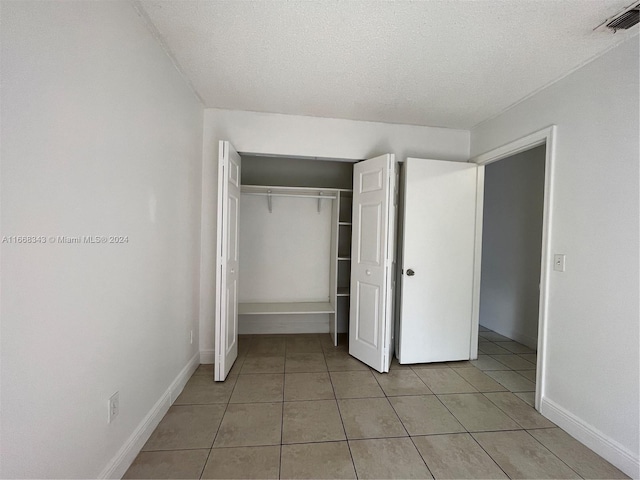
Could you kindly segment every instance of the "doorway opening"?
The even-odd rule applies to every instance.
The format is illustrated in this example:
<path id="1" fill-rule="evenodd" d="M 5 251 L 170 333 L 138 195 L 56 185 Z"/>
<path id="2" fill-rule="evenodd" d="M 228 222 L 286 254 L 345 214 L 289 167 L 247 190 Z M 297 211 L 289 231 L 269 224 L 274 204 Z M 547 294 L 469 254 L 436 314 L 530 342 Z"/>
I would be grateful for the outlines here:
<path id="1" fill-rule="evenodd" d="M 552 168 L 554 127 L 550 127 L 475 158 L 474 162 L 480 165 L 484 189 L 478 194 L 479 202 L 478 209 L 483 218 L 481 252 L 477 252 L 476 292 L 477 310 L 477 366 L 539 411 L 544 385 L 544 352 L 546 325 L 549 253 L 550 191 Z"/>
<path id="2" fill-rule="evenodd" d="M 485 166 L 482 239 L 482 266 L 480 292 L 478 366 L 500 383 L 515 391 L 517 396 L 534 407 L 536 376 L 540 269 L 544 188 L 545 144 Z"/>

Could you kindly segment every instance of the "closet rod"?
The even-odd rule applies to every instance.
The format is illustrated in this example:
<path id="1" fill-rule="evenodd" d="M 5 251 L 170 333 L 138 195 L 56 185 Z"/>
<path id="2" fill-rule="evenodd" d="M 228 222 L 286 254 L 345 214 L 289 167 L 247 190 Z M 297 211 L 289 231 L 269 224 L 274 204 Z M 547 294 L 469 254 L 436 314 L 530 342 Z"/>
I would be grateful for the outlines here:
<path id="1" fill-rule="evenodd" d="M 323 191 L 316 195 L 309 195 L 289 193 L 274 193 L 270 190 L 267 190 L 267 192 L 241 192 L 246 195 L 261 196 L 267 196 L 268 209 L 269 213 L 272 213 L 272 197 L 290 197 L 303 198 L 318 199 L 318 205 L 317 209 L 319 214 L 321 211 L 321 203 L 323 199 L 335 200 L 337 197 L 336 195 L 330 196 L 324 195 Z"/>
<path id="2" fill-rule="evenodd" d="M 309 195 L 297 194 L 275 193 L 269 193 L 247 192 L 242 192 L 243 195 L 265 196 L 282 197 L 295 197 L 300 198 L 323 199 L 328 199 L 333 200 L 337 198 L 336 196 L 322 195 Z"/>

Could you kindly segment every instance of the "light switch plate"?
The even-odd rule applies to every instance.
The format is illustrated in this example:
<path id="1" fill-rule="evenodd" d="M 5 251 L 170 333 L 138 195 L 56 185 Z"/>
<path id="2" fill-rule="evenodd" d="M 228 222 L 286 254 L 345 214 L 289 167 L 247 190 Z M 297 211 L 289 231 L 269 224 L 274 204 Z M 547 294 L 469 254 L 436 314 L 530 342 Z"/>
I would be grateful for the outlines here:
<path id="1" fill-rule="evenodd" d="M 554 270 L 559 272 L 563 272 L 565 271 L 566 261 L 566 255 L 564 254 L 555 254 L 554 257 Z"/>

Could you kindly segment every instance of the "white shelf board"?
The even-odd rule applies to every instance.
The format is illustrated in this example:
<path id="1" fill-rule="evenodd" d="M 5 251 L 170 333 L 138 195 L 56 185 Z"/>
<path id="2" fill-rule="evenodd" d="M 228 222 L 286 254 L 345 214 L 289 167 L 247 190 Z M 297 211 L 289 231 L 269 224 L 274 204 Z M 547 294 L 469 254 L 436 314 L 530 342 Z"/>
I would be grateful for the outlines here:
<path id="1" fill-rule="evenodd" d="M 337 260 L 344 261 L 351 260 L 351 257 L 349 256 L 342 256 L 337 258 L 339 259 Z"/>
<path id="2" fill-rule="evenodd" d="M 334 188 L 304 187 L 271 186 L 257 185 L 241 185 L 241 193 L 253 193 L 266 194 L 269 190 L 275 196 L 281 194 L 286 195 L 315 196 L 322 192 L 323 195 L 327 195 L 327 200 L 332 197 L 337 198 L 339 190 Z"/>
<path id="3" fill-rule="evenodd" d="M 337 288 L 337 296 L 350 296 L 349 288 L 347 287 L 341 287 Z"/>
<path id="4" fill-rule="evenodd" d="M 244 315 L 279 314 L 318 314 L 335 313 L 335 308 L 328 302 L 294 302 L 290 303 L 238 303 L 238 315 Z"/>
<path id="5" fill-rule="evenodd" d="M 352 224 L 352 222 L 346 222 L 340 221 L 339 224 L 341 226 L 351 226 Z"/>

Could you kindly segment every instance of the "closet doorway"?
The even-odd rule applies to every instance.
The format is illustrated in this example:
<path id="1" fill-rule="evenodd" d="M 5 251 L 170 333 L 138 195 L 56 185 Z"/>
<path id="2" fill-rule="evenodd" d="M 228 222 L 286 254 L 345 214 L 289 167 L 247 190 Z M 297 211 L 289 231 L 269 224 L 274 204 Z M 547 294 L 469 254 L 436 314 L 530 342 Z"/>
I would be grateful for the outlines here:
<path id="1" fill-rule="evenodd" d="M 390 268 L 395 256 L 394 200 L 395 160 L 392 154 L 358 162 L 354 167 L 351 163 L 259 156 L 240 156 L 227 141 L 219 145 L 217 255 L 215 341 L 216 345 L 215 380 L 224 381 L 237 356 L 237 333 L 330 333 L 336 346 L 339 332 L 349 331 L 349 353 L 378 371 L 388 371 L 391 359 L 393 282 Z M 348 188 L 352 183 L 357 186 L 355 192 Z"/>
<path id="2" fill-rule="evenodd" d="M 238 298 L 239 334 L 284 334 L 330 333 L 336 343 L 338 333 L 348 332 L 349 300 L 353 163 L 348 161 L 324 160 L 242 154 L 242 161 L 239 231 L 240 279 Z"/>

